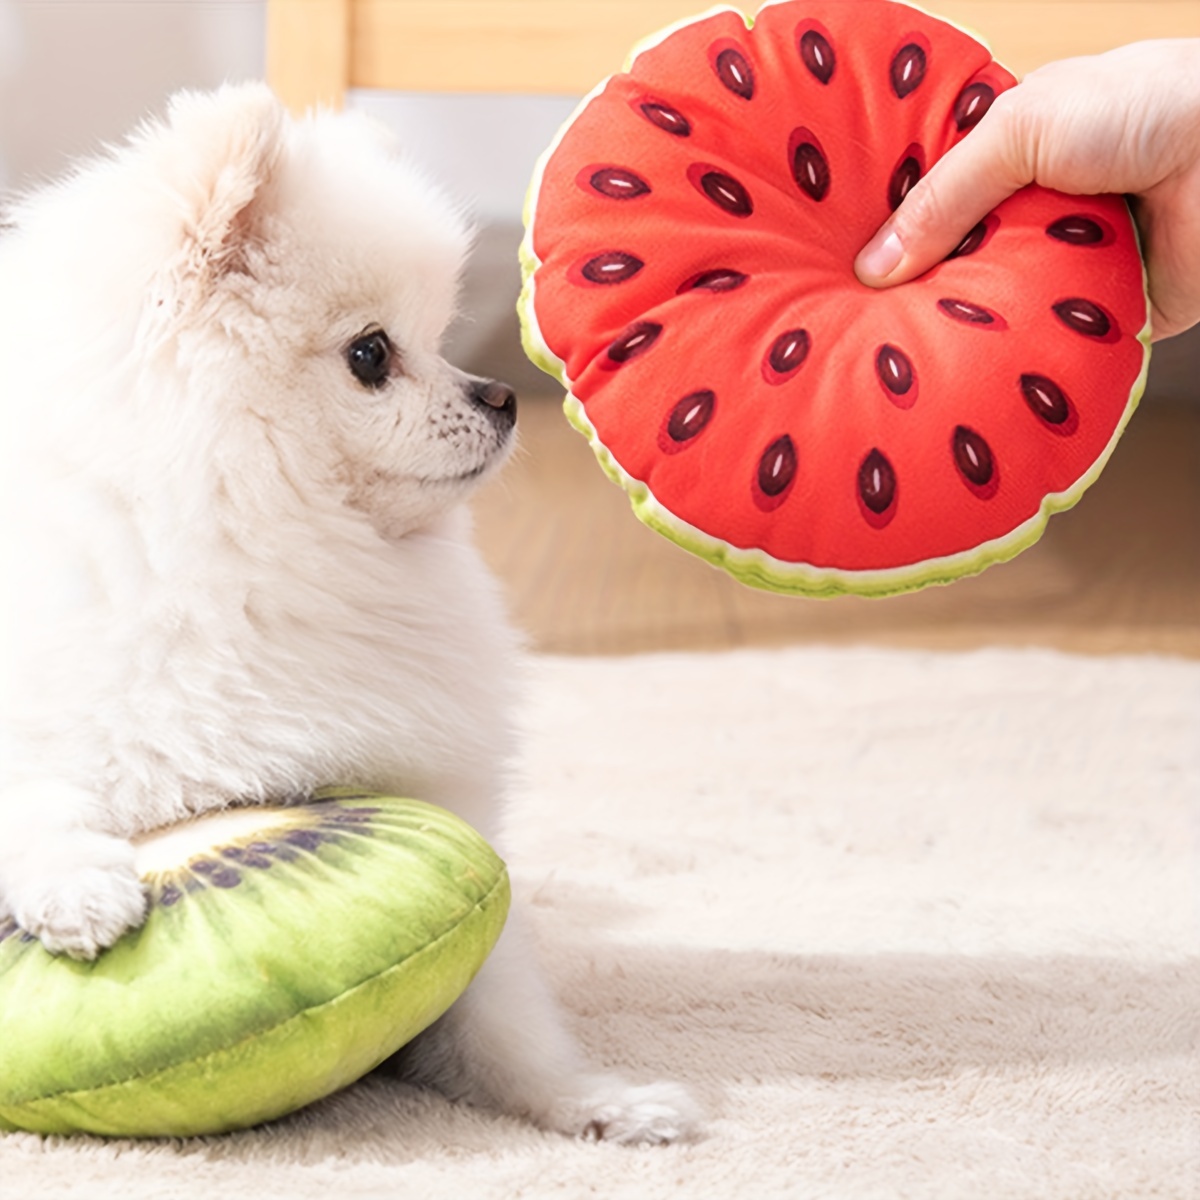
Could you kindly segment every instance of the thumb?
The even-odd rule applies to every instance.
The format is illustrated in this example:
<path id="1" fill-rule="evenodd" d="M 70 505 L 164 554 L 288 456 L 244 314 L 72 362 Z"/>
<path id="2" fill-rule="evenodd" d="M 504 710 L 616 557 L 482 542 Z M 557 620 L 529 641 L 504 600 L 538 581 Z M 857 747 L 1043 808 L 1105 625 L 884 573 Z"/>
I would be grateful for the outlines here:
<path id="1" fill-rule="evenodd" d="M 898 208 L 857 257 L 854 266 L 859 280 L 871 287 L 887 287 L 906 282 L 934 266 L 956 248 L 979 221 L 1006 198 L 1033 180 L 1033 154 L 1028 145 L 1034 139 L 1022 137 L 1006 97 L 1012 93 L 1002 93 L 976 128 L 966 138 L 947 152 L 911 190 Z"/>

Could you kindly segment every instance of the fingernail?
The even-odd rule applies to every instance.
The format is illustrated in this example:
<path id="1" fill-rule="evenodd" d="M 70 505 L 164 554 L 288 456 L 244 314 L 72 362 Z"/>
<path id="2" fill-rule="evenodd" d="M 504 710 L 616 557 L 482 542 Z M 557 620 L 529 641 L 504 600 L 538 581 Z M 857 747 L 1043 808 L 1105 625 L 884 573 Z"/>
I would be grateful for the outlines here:
<path id="1" fill-rule="evenodd" d="M 894 231 L 889 231 L 885 234 L 877 235 L 860 254 L 857 265 L 860 274 L 879 279 L 886 278 L 899 264 L 903 256 L 903 247 L 899 238 Z"/>

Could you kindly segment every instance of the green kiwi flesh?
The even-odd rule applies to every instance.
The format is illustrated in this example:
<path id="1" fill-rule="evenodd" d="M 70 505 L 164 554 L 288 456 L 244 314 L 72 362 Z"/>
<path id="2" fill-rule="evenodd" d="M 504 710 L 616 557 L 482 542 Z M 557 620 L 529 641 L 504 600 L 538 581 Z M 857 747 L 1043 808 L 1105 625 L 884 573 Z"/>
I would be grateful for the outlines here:
<path id="1" fill-rule="evenodd" d="M 509 884 L 504 864 L 472 828 L 442 809 L 415 801 L 329 788 L 311 802 L 288 807 L 231 810 L 166 830 L 138 845 L 138 865 L 151 903 L 147 920 L 90 963 L 53 956 L 10 921 L 0 924 L 0 1129 L 136 1137 L 214 1134 L 279 1117 L 344 1087 L 383 1061 L 441 1015 L 468 986 L 500 934 L 508 910 Z"/>

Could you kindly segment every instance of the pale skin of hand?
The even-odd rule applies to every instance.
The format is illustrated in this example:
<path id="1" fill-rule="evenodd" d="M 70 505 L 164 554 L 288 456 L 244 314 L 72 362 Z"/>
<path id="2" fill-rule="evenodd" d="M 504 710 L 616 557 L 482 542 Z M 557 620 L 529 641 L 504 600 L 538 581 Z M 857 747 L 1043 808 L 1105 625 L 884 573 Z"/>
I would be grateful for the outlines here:
<path id="1" fill-rule="evenodd" d="M 977 127 L 932 167 L 856 259 L 855 270 L 863 284 L 884 288 L 908 281 L 941 261 L 979 220 L 1016 190 L 1032 182 L 1070 194 L 1123 193 L 1129 195 L 1147 264 L 1154 340 L 1170 337 L 1200 322 L 1200 38 L 1139 42 L 1104 54 L 1055 62 L 1029 74 L 1020 85 L 1000 95 Z"/>

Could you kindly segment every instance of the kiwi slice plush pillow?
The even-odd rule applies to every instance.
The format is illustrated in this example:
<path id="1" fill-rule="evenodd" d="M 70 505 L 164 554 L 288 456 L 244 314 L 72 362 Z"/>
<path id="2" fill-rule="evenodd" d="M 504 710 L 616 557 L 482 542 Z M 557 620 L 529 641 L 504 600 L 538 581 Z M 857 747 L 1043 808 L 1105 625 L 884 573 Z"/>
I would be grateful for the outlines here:
<path id="1" fill-rule="evenodd" d="M 183 1136 L 223 1132 L 280 1116 L 346 1086 L 378 1064 L 440 1016 L 467 986 L 496 942 L 508 911 L 509 887 L 505 866 L 478 834 L 454 815 L 421 802 L 332 789 L 297 807 L 234 809 L 160 832 L 139 845 L 138 864 L 151 902 L 146 922 L 90 963 L 52 956 L 9 921 L 0 926 L 0 1129 L 121 1136 Z"/>

